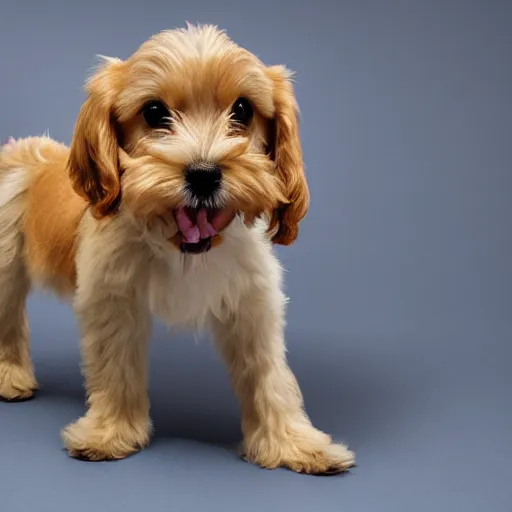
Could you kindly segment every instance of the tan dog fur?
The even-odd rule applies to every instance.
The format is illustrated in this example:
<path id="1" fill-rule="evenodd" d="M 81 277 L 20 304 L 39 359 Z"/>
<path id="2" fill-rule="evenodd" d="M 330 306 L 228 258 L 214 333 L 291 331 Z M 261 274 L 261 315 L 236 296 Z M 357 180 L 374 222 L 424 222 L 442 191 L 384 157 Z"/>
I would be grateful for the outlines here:
<path id="1" fill-rule="evenodd" d="M 309 194 L 302 161 L 297 108 L 290 73 L 282 66 L 268 67 L 213 26 L 190 26 L 181 30 L 165 31 L 149 39 L 126 61 L 108 58 L 87 84 L 88 95 L 78 118 L 70 148 L 47 137 L 24 138 L 5 145 L 0 152 L 0 396 L 8 400 L 29 398 L 37 387 L 30 356 L 25 300 L 32 286 L 43 286 L 71 301 L 79 321 L 88 406 L 87 414 L 63 430 L 63 440 L 70 455 L 97 460 L 122 458 L 149 444 L 151 432 L 147 386 L 147 344 L 153 315 L 172 325 L 210 329 L 224 359 L 241 406 L 245 458 L 267 468 L 283 466 L 302 473 L 342 472 L 354 464 L 354 454 L 311 425 L 303 407 L 300 389 L 286 361 L 284 334 L 285 298 L 282 291 L 282 271 L 271 244 L 291 244 L 298 237 L 298 224 L 308 210 Z M 195 161 L 217 162 L 223 171 L 223 199 L 235 216 L 223 229 L 210 253 L 184 256 L 177 250 L 180 234 L 171 211 L 186 202 L 183 167 Z M 166 103 L 173 115 L 172 130 L 150 129 L 141 114 L 143 104 L 154 97 Z M 251 99 L 256 114 L 248 128 L 233 127 L 228 116 L 232 104 L 240 95 Z"/>

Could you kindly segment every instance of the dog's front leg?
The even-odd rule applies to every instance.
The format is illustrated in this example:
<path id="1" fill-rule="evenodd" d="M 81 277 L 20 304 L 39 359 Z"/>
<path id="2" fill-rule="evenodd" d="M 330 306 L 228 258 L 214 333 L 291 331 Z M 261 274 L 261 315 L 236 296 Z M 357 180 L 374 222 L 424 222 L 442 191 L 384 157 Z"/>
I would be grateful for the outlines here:
<path id="1" fill-rule="evenodd" d="M 100 268 L 103 258 L 92 259 L 87 253 L 82 259 L 81 273 L 75 305 L 81 331 L 81 348 L 86 389 L 88 410 L 84 416 L 65 428 L 62 433 L 65 445 L 70 455 L 91 460 L 117 459 L 124 458 L 148 444 L 151 431 L 147 390 L 147 349 L 150 325 L 150 316 L 144 296 L 144 286 L 135 282 L 121 265 L 112 265 L 105 269 Z M 95 261 L 95 266 L 89 263 Z"/>
<path id="2" fill-rule="evenodd" d="M 70 455 L 91 460 L 118 459 L 125 457 L 145 446 L 149 441 L 151 428 L 147 390 L 147 360 L 148 316 L 133 293 L 124 297 L 102 294 L 80 304 L 78 315 L 82 330 L 82 346 L 83 370 L 86 386 L 88 409 L 85 415 L 63 430 L 63 440 Z"/>
<path id="3" fill-rule="evenodd" d="M 333 443 L 329 435 L 313 427 L 303 408 L 301 392 L 294 376 L 286 361 L 284 335 L 284 300 L 276 272 L 271 271 L 256 279 L 249 293 L 244 296 L 235 312 L 226 320 L 213 319 L 213 329 L 216 340 L 228 368 L 236 394 L 241 405 L 244 455 L 249 460 L 267 468 L 286 467 L 295 471 L 314 474 L 339 473 L 354 465 L 354 454 L 343 445 Z"/>

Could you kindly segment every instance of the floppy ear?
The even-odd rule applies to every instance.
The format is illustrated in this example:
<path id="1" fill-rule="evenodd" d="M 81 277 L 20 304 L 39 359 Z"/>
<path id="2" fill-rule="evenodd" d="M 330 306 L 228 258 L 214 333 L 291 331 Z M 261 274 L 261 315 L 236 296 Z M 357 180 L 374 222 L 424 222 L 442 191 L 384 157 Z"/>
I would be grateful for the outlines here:
<path id="1" fill-rule="evenodd" d="M 92 205 L 92 212 L 95 217 L 100 218 L 111 212 L 117 205 L 120 195 L 120 179 L 118 153 L 118 141 L 113 110 L 114 101 L 120 86 L 121 74 L 123 63 L 116 59 L 107 59 L 105 65 L 87 82 L 86 89 L 88 95 L 86 100 L 82 106 L 76 123 L 68 160 L 68 169 L 74 190 Z"/>
<path id="2" fill-rule="evenodd" d="M 270 221 L 269 232 L 273 232 L 272 241 L 277 244 L 290 245 L 296 240 L 299 230 L 299 223 L 306 214 L 309 206 L 309 191 L 305 175 L 299 129 L 299 112 L 291 80 L 291 74 L 284 66 L 272 66 L 267 68 L 267 74 L 272 80 L 274 90 L 273 94 L 275 113 L 271 136 L 271 153 L 275 163 L 275 170 L 282 184 L 282 190 L 288 202 L 273 212 Z"/>

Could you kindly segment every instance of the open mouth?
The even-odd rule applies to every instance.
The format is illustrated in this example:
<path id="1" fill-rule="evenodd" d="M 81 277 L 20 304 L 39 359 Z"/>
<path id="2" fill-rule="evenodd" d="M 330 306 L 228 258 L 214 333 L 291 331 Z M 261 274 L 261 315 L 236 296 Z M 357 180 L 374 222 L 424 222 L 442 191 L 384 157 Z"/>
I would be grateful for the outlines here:
<path id="1" fill-rule="evenodd" d="M 200 207 L 202 208 L 180 207 L 174 211 L 176 222 L 182 238 L 180 245 L 180 249 L 183 253 L 190 254 L 198 254 L 206 252 L 210 250 L 212 246 L 212 239 L 227 225 L 234 215 L 233 210 L 228 208 L 222 208 L 218 209 Z"/>

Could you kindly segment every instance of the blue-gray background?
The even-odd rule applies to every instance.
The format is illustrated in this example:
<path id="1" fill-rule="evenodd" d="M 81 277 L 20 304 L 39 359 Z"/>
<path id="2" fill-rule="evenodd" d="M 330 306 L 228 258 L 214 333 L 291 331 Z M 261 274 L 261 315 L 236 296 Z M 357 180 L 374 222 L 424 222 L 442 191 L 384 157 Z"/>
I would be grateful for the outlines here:
<path id="1" fill-rule="evenodd" d="M 269 64 L 284 63 L 297 71 L 297 94 L 303 115 L 302 134 L 313 203 L 296 246 L 278 250 L 288 270 L 287 287 L 291 297 L 288 334 L 291 365 L 299 378 L 313 422 L 357 450 L 359 466 L 346 477 L 320 478 L 302 476 L 283 470 L 267 472 L 239 461 L 232 446 L 240 439 L 238 409 L 222 366 L 209 343 L 181 335 L 171 342 L 160 325 L 153 334 L 151 396 L 157 436 L 149 449 L 120 463 L 91 464 L 68 459 L 61 447 L 58 430 L 84 412 L 76 327 L 70 308 L 49 297 L 34 294 L 29 304 L 35 365 L 42 390 L 34 402 L 0 405 L 0 508 L 3 512 L 113 510 L 214 510 L 481 511 L 506 512 L 512 510 L 512 200 L 512 9 L 506 1 L 374 1 L 182 0 L 17 2 L 2 2 L 0 17 L 0 136 L 39 134 L 48 129 L 51 135 L 68 143 L 83 96 L 81 85 L 97 54 L 126 57 L 151 33 L 190 22 L 216 23 Z"/>

